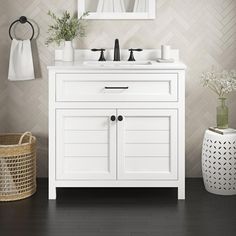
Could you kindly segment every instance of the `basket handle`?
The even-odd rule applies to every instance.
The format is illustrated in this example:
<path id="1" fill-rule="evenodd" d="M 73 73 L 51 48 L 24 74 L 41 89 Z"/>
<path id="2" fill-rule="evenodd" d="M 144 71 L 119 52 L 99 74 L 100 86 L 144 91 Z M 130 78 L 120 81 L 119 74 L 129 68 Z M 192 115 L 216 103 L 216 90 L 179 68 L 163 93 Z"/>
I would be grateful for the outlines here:
<path id="1" fill-rule="evenodd" d="M 21 136 L 18 144 L 22 144 L 23 138 L 27 135 L 31 136 L 29 138 L 29 143 L 33 142 L 32 141 L 32 133 L 28 131 L 24 133 L 21 135 Z"/>

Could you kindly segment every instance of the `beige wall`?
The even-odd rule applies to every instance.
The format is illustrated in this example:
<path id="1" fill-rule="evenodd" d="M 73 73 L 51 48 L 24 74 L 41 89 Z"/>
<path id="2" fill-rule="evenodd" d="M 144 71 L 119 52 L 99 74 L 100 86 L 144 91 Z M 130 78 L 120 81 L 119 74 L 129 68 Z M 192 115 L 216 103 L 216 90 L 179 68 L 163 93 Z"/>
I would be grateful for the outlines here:
<path id="1" fill-rule="evenodd" d="M 186 168 L 187 176 L 201 176 L 200 161 L 201 144 L 204 131 L 208 126 L 214 125 L 215 115 L 216 97 L 201 87 L 200 82 L 201 71 L 211 68 L 212 63 L 220 68 L 236 68 L 236 0 L 157 0 L 157 18 L 153 21 L 110 21 L 88 21 L 87 38 L 78 41 L 78 46 L 82 48 L 103 47 L 113 47 L 114 39 L 119 37 L 122 48 L 132 47 L 151 48 L 159 48 L 161 44 L 169 44 L 180 49 L 182 60 L 188 65 L 186 83 Z M 0 0 L 0 101 L 0 131 L 14 132 L 30 130 L 38 137 L 38 176 L 47 176 L 47 141 L 48 118 L 47 105 L 48 91 L 46 66 L 52 62 L 53 48 L 47 48 L 44 44 L 47 34 L 47 27 L 50 21 L 46 14 L 49 9 L 60 13 L 64 8 L 75 12 L 77 0 Z M 40 32 L 37 42 L 38 54 L 40 65 L 40 78 L 34 81 L 26 82 L 7 82 L 7 73 L 10 42 L 8 35 L 8 28 L 10 23 L 21 15 L 25 15 L 37 22 Z M 236 95 L 232 95 L 229 102 L 231 126 L 236 127 Z M 21 30 L 17 26 L 16 33 L 21 34 Z"/>

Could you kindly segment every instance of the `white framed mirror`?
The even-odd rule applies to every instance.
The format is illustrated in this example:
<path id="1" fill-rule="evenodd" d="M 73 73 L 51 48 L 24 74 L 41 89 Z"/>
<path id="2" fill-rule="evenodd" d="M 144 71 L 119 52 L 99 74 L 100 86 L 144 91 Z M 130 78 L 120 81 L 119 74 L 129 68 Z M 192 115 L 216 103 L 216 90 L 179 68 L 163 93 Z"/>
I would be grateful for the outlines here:
<path id="1" fill-rule="evenodd" d="M 155 0 L 78 0 L 78 16 L 80 17 L 84 12 L 89 11 L 89 16 L 86 17 L 86 19 L 102 19 L 100 20 L 108 19 L 112 19 L 116 20 L 121 19 L 155 19 Z"/>

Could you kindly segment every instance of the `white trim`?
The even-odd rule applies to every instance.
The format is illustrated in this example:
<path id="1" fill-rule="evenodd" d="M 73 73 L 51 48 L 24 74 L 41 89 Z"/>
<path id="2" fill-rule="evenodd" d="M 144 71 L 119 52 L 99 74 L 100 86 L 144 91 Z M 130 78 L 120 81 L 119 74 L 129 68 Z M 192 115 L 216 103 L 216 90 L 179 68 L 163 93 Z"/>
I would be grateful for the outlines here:
<path id="1" fill-rule="evenodd" d="M 137 20 L 141 19 L 146 20 L 150 20 L 155 19 L 156 15 L 156 7 L 155 0 L 147 0 L 149 1 L 148 8 L 148 12 L 146 13 L 139 12 L 135 12 L 115 13 L 103 13 L 91 12 L 90 11 L 89 16 L 85 17 L 85 19 L 92 20 L 107 20 L 105 19 L 114 20 L 124 20 L 122 19 L 131 20 Z M 85 1 L 87 0 L 78 0 L 78 17 L 82 16 L 83 13 L 86 12 L 85 5 Z"/>
<path id="2" fill-rule="evenodd" d="M 61 180 L 62 181 L 56 181 L 56 187 L 130 187 L 141 187 L 145 188 L 152 187 L 178 187 L 181 183 L 178 181 L 165 180 L 161 181 L 149 181 L 122 180 L 118 180 L 114 181 L 110 180 L 95 180 L 91 181 L 77 180 L 68 180 L 70 181 L 64 180 L 65 181 Z"/>
<path id="3" fill-rule="evenodd" d="M 55 74 L 53 71 L 49 71 L 49 104 L 49 123 L 48 127 L 49 133 L 49 160 L 48 158 L 49 166 L 49 187 L 48 185 L 49 193 L 49 199 L 56 199 L 56 188 L 55 181 L 56 177 L 55 170 L 55 165 L 56 155 L 55 150 L 56 152 L 55 144 L 56 140 L 55 123 L 55 111 L 54 107 L 55 91 L 54 80 L 55 82 Z"/>

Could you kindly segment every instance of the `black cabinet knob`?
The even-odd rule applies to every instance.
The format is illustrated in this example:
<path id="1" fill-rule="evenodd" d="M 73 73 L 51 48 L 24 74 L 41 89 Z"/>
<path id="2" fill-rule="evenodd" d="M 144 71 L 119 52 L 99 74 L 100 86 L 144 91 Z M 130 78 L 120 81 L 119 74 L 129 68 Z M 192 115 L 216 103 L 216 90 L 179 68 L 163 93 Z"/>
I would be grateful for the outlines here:
<path id="1" fill-rule="evenodd" d="M 119 115 L 118 117 L 118 121 L 122 121 L 123 120 L 123 116 Z"/>
<path id="2" fill-rule="evenodd" d="M 116 119 L 115 115 L 113 115 L 110 117 L 111 121 L 115 121 Z"/>

